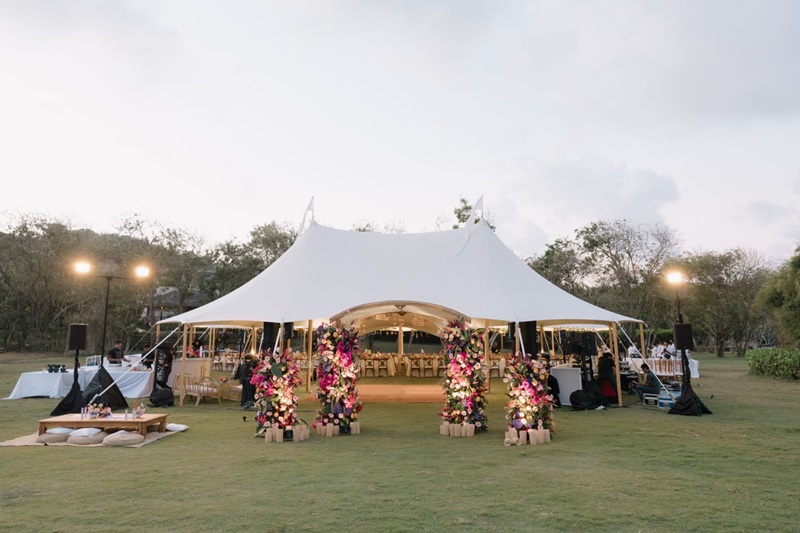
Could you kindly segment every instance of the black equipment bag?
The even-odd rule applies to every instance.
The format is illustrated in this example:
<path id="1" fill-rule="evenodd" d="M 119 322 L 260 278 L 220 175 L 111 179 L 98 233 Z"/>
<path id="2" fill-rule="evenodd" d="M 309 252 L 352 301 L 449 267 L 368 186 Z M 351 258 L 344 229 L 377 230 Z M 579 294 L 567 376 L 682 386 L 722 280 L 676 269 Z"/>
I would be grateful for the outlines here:
<path id="1" fill-rule="evenodd" d="M 174 406 L 174 394 L 171 388 L 156 388 L 151 394 L 149 398 L 151 404 L 155 407 L 168 407 Z"/>

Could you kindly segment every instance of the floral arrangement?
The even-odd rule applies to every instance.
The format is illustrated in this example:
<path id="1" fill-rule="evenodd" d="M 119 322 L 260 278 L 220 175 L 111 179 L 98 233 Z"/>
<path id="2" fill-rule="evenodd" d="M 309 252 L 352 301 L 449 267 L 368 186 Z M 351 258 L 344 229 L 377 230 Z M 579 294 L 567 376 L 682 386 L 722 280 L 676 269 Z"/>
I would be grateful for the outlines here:
<path id="1" fill-rule="evenodd" d="M 228 378 L 224 376 L 222 377 L 220 377 L 220 383 L 222 383 L 223 384 L 228 382 Z"/>
<path id="2" fill-rule="evenodd" d="M 133 408 L 133 412 L 135 417 L 137 418 L 141 418 L 145 413 L 145 405 L 140 403 L 139 405 Z"/>
<path id="3" fill-rule="evenodd" d="M 295 424 L 298 398 L 293 389 L 301 384 L 298 367 L 295 361 L 291 349 L 287 349 L 283 354 L 273 354 L 267 351 L 254 370 L 250 383 L 255 386 L 254 400 L 257 412 L 255 417 L 260 428 L 283 428 Z"/>
<path id="4" fill-rule="evenodd" d="M 110 418 L 112 415 L 112 409 L 109 407 L 104 407 L 102 403 L 96 405 L 90 404 L 86 406 L 86 414 L 91 417 L 98 418 Z"/>
<path id="5" fill-rule="evenodd" d="M 356 329 L 351 327 L 338 327 L 323 323 L 317 330 L 317 353 L 315 359 L 315 365 L 319 390 L 316 395 L 321 404 L 314 426 L 331 424 L 340 426 L 340 431 L 347 433 L 352 422 L 356 422 L 362 408 L 356 383 L 357 379 L 359 345 Z"/>
<path id="6" fill-rule="evenodd" d="M 511 359 L 505 369 L 505 374 L 503 381 L 508 384 L 508 391 L 509 400 L 506 405 L 507 412 L 506 417 L 510 427 L 517 430 L 538 429 L 547 429 L 551 431 L 555 428 L 552 413 L 553 398 L 547 388 L 548 368 L 545 362 L 533 359 L 529 356 L 522 356 L 517 352 Z"/>
<path id="7" fill-rule="evenodd" d="M 440 329 L 439 334 L 446 346 L 446 364 L 447 372 L 443 384 L 447 401 L 440 414 L 445 421 L 458 424 L 463 423 L 474 424 L 476 431 L 488 431 L 485 409 L 486 377 L 484 370 L 485 365 L 483 353 L 484 331 L 471 327 L 463 322 L 455 321 L 447 324 L 444 328 Z"/>

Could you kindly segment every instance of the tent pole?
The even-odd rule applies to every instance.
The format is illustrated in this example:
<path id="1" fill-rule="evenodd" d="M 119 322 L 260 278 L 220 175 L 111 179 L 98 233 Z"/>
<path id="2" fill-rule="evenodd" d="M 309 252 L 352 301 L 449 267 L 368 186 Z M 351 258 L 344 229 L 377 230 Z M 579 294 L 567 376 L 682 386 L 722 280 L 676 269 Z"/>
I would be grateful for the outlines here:
<path id="1" fill-rule="evenodd" d="M 253 326 L 252 330 L 251 341 L 251 355 L 253 355 L 257 354 L 256 349 L 257 351 L 257 328 Z"/>
<path id="2" fill-rule="evenodd" d="M 641 321 L 639 324 L 640 350 L 640 355 L 643 360 L 645 359 L 646 349 L 644 338 L 644 331 L 643 324 Z"/>
<path id="3" fill-rule="evenodd" d="M 622 400 L 620 368 L 619 351 L 617 331 L 618 323 L 609 323 L 609 333 L 610 341 L 613 342 L 613 352 L 615 363 L 616 373 L 616 385 L 618 401 L 618 406 L 622 407 L 623 403 Z"/>
<path id="4" fill-rule="evenodd" d="M 552 361 L 555 357 L 555 344 L 554 333 L 555 329 L 551 330 L 551 340 L 550 353 L 551 359 Z"/>
<path id="5" fill-rule="evenodd" d="M 404 355 L 404 345 L 403 334 L 404 330 L 402 325 L 400 325 L 398 329 L 398 352 L 401 359 Z"/>
<path id="6" fill-rule="evenodd" d="M 312 325 L 312 320 L 309 320 L 307 327 L 306 348 L 307 362 L 306 392 L 311 393 L 312 361 L 312 340 L 313 336 L 312 331 L 313 323 Z"/>

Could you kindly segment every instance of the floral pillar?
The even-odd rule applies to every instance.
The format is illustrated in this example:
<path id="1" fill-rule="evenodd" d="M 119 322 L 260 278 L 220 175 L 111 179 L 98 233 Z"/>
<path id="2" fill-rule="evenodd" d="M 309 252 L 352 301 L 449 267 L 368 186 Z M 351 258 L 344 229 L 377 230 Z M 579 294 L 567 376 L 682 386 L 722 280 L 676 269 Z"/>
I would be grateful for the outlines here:
<path id="1" fill-rule="evenodd" d="M 321 406 L 317 413 L 316 424 L 338 426 L 340 433 L 350 433 L 351 425 L 356 422 L 362 407 L 356 385 L 358 364 L 358 339 L 356 329 L 349 327 L 339 327 L 323 324 L 317 330 L 317 344 L 316 365 L 318 390 L 316 394 Z"/>
<path id="2" fill-rule="evenodd" d="M 267 352 L 254 371 L 251 381 L 255 388 L 256 419 L 260 427 L 283 429 L 294 424 L 296 420 L 295 414 L 298 398 L 294 393 L 294 388 L 300 385 L 301 381 L 298 367 L 294 360 L 292 350 L 285 350 L 282 355 L 274 355 Z"/>
<path id="3" fill-rule="evenodd" d="M 509 388 L 506 418 L 509 422 L 509 426 L 515 430 L 542 429 L 552 431 L 554 427 L 552 412 L 553 399 L 546 387 L 548 372 L 546 363 L 529 357 L 521 357 L 517 352 L 506 367 L 503 381 L 507 383 Z"/>
<path id="4" fill-rule="evenodd" d="M 488 430 L 485 412 L 486 375 L 483 370 L 485 363 L 483 352 L 484 335 L 483 331 L 469 326 L 463 322 L 456 321 L 447 324 L 439 333 L 447 347 L 446 360 L 447 372 L 443 385 L 446 396 L 446 403 L 441 413 L 443 420 L 452 424 L 475 424 L 475 432 Z"/>

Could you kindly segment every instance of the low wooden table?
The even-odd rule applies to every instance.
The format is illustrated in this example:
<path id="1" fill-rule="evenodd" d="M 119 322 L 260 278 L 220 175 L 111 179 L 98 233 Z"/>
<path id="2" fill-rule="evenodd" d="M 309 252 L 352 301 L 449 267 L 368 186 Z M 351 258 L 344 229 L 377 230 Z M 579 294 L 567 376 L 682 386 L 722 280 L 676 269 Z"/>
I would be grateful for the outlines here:
<path id="1" fill-rule="evenodd" d="M 48 428 L 57 427 L 83 428 L 88 427 L 105 429 L 107 428 L 136 430 L 135 431 L 146 437 L 147 427 L 153 425 L 159 424 L 158 432 L 165 432 L 167 423 L 168 414 L 145 414 L 141 417 L 133 419 L 129 413 L 126 421 L 124 414 L 115 414 L 110 418 L 90 418 L 86 415 L 82 419 L 80 414 L 68 414 L 60 416 L 39 420 L 39 435 L 45 433 Z"/>

